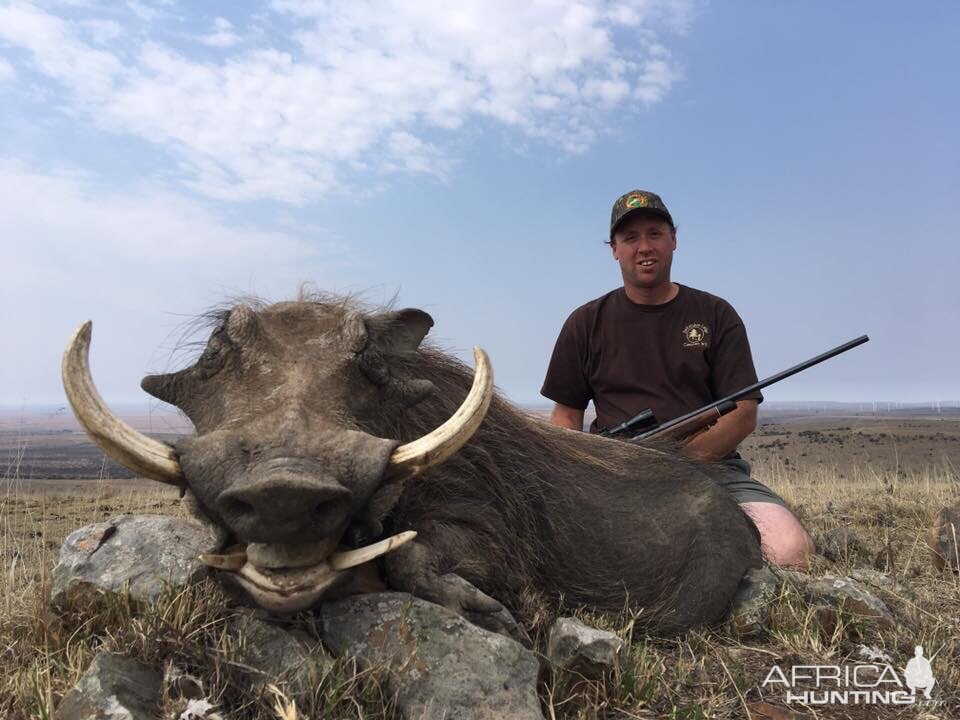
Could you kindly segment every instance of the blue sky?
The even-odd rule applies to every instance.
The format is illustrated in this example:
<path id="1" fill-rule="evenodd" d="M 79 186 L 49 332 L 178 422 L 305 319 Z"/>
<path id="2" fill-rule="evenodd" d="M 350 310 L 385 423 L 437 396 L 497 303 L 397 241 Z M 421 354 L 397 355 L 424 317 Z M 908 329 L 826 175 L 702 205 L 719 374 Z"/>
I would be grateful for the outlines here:
<path id="1" fill-rule="evenodd" d="M 239 2 L 227 4 L 0 0 L 0 309 L 4 328 L 0 368 L 0 406 L 60 402 L 59 359 L 67 337 L 84 319 L 94 319 L 93 368 L 101 392 L 112 402 L 143 401 L 141 375 L 177 366 L 174 344 L 186 319 L 231 295 L 253 292 L 275 300 L 293 296 L 300 282 L 430 311 L 435 341 L 467 360 L 475 343 L 489 350 L 500 388 L 519 403 L 535 402 L 556 333 L 571 309 L 619 285 L 619 272 L 604 243 L 612 200 L 636 186 L 661 193 L 680 227 L 673 279 L 730 299 L 746 322 L 759 374 L 766 376 L 865 332 L 872 342 L 767 392 L 772 400 L 960 400 L 957 267 L 960 220 L 960 109 L 955 76 L 960 63 L 960 4 L 949 2 L 712 3 L 665 0 L 554 2 Z"/>

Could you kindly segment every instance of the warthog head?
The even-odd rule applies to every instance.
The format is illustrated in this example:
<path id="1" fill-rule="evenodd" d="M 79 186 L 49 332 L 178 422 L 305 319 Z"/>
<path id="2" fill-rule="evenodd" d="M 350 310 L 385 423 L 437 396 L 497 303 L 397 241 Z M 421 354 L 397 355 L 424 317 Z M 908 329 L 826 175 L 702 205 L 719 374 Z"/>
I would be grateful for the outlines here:
<path id="1" fill-rule="evenodd" d="M 351 523 L 377 526 L 405 480 L 447 459 L 466 443 L 482 421 L 492 394 L 492 374 L 484 352 L 475 349 L 477 368 L 472 389 L 460 409 L 442 426 L 409 443 L 367 433 L 377 416 L 397 416 L 426 397 L 434 387 L 429 381 L 393 376 L 389 360 L 412 355 L 433 323 L 425 312 L 410 309 L 362 316 L 344 303 L 288 302 L 258 308 L 241 304 L 222 314 L 199 360 L 175 373 L 146 376 L 141 386 L 152 395 L 181 409 L 195 425 L 196 434 L 170 447 L 132 429 L 108 410 L 93 385 L 87 360 L 92 324 L 85 323 L 72 339 L 63 359 L 64 385 L 75 414 L 91 437 L 114 459 L 143 476 L 179 486 L 189 493 L 197 514 L 221 528 L 225 546 L 201 558 L 209 565 L 232 573 L 258 603 L 273 610 L 294 611 L 311 605 L 346 578 L 345 570 L 391 550 L 416 535 L 408 531 L 363 548 L 343 548 L 344 534 Z"/>

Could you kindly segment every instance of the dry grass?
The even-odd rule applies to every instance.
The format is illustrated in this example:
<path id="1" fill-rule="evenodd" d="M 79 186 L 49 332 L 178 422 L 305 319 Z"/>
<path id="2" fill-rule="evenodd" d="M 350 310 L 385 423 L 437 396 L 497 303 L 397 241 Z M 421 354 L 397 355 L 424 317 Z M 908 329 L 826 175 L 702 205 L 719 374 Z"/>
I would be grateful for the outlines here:
<path id="1" fill-rule="evenodd" d="M 571 673 L 547 674 L 540 689 L 546 715 L 552 718 L 745 718 L 750 705 L 760 700 L 782 705 L 782 695 L 759 692 L 771 664 L 853 664 L 863 644 L 888 653 L 900 670 L 919 642 L 931 654 L 940 649 L 932 666 L 938 682 L 938 705 L 924 709 L 844 706 L 794 707 L 812 718 L 960 717 L 960 583 L 955 575 L 935 573 L 923 538 L 932 512 L 957 501 L 960 485 L 951 465 L 914 472 L 883 473 L 849 467 L 841 480 L 836 470 L 816 469 L 799 473 L 772 460 L 755 466 L 755 473 L 787 499 L 813 533 L 848 526 L 862 538 L 901 585 L 897 591 L 877 590 L 899 620 L 895 630 L 881 630 L 843 613 L 826 623 L 787 581 L 774 604 L 771 629 L 760 637 L 744 638 L 728 627 L 692 632 L 674 641 L 653 640 L 634 633 L 634 618 L 582 614 L 584 621 L 614 630 L 630 643 L 617 672 L 601 681 L 589 681 Z M 160 666 L 170 664 L 201 679 L 208 698 L 232 718 L 389 718 L 395 715 L 377 672 L 359 673 L 345 660 L 317 672 L 315 692 L 309 697 L 289 698 L 281 679 L 252 688 L 236 656 L 237 640 L 226 631 L 231 615 L 217 587 L 210 583 L 167 595 L 152 607 L 136 609 L 126 598 L 100 599 L 95 605 L 57 618 L 46 607 L 48 578 L 64 536 L 74 528 L 124 512 L 182 514 L 174 490 L 141 482 L 83 482 L 81 490 L 7 478 L 0 488 L 0 555 L 3 580 L 0 585 L 0 716 L 14 720 L 52 717 L 54 708 L 100 650 L 120 651 Z M 818 559 L 813 572 L 846 572 L 850 565 Z M 167 717 L 177 717 L 175 697 L 166 706 Z"/>

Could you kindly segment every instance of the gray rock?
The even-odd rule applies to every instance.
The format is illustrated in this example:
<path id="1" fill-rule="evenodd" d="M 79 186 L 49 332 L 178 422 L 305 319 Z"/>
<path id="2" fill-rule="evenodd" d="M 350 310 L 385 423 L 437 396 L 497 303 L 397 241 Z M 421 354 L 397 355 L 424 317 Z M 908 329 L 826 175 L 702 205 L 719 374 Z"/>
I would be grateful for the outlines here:
<path id="1" fill-rule="evenodd" d="M 886 604 L 850 577 L 838 577 L 827 575 L 821 578 L 809 581 L 804 588 L 805 593 L 814 603 L 824 603 L 829 606 L 841 609 L 848 614 L 871 621 L 884 628 L 891 628 L 896 624 L 894 617 Z"/>
<path id="2" fill-rule="evenodd" d="M 276 684 L 293 697 L 310 693 L 332 664 L 332 660 L 320 644 L 304 633 L 261 619 L 251 612 L 242 614 L 230 622 L 231 639 L 237 643 L 237 658 L 248 671 L 251 683 L 257 685 Z"/>
<path id="3" fill-rule="evenodd" d="M 155 720 L 159 715 L 161 708 L 161 689 L 162 673 L 158 670 L 121 655 L 100 652 L 94 659 L 87 671 L 73 689 L 65 696 L 54 714 L 54 720 Z"/>
<path id="4" fill-rule="evenodd" d="M 838 527 L 816 535 L 815 542 L 817 553 L 833 562 L 843 562 L 847 563 L 866 562 L 872 558 L 872 554 L 859 536 L 847 527 Z"/>
<path id="5" fill-rule="evenodd" d="M 147 515 L 141 516 L 123 515 L 79 529 L 68 535 L 61 548 L 59 561 L 52 574 L 51 602 L 55 608 L 89 596 L 94 592 L 119 593 L 128 585 L 130 596 L 134 601 L 148 602 L 155 601 L 168 585 L 178 588 L 206 574 L 208 569 L 198 561 L 198 555 L 209 550 L 216 540 L 212 531 L 196 523 L 173 517 Z"/>
<path id="6" fill-rule="evenodd" d="M 768 566 L 749 570 L 741 580 L 732 602 L 730 621 L 742 635 L 753 635 L 761 632 L 766 626 L 769 619 L 771 604 L 778 594 L 781 580 Z"/>
<path id="7" fill-rule="evenodd" d="M 533 653 L 509 638 L 481 629 L 450 610 L 403 593 L 377 593 L 357 596 L 322 605 L 321 610 L 324 643 L 336 654 L 354 656 L 361 668 L 385 668 L 387 691 L 396 697 L 401 716 L 411 719 L 497 720 L 504 718 L 519 720 L 542 718 L 536 688 L 539 665 Z"/>
<path id="8" fill-rule="evenodd" d="M 589 678 L 599 678 L 606 672 L 614 670 L 618 665 L 620 652 L 624 642 L 614 633 L 590 627 L 571 617 L 560 617 L 549 630 L 547 649 L 547 657 L 554 666 L 576 672 Z"/>
<path id="9" fill-rule="evenodd" d="M 868 568 L 857 568 L 850 571 L 849 577 L 859 582 L 872 587 L 890 591 L 901 590 L 901 585 L 894 578 L 887 574 L 880 571 Z"/>

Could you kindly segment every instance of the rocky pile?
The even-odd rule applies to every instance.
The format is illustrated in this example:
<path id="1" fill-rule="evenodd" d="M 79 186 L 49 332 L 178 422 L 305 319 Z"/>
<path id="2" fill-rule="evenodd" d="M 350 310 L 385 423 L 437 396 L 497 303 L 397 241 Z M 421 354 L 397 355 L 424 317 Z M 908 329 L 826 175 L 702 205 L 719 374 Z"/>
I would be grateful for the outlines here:
<path id="1" fill-rule="evenodd" d="M 502 635 L 479 628 L 452 611 L 403 593 L 379 592 L 328 602 L 315 609 L 316 634 L 298 631 L 261 611 L 236 609 L 226 630 L 237 644 L 234 656 L 251 686 L 275 686 L 292 699 L 310 693 L 338 657 L 351 658 L 360 669 L 375 668 L 383 674 L 384 689 L 403 718 L 542 718 L 536 687 L 544 671 L 560 671 L 595 680 L 617 670 L 624 641 L 615 634 L 589 627 L 572 618 L 560 618 L 547 633 L 544 657 L 536 655 L 524 633 L 507 614 L 501 623 L 506 629 Z M 155 602 L 160 595 L 198 581 L 212 572 L 196 558 L 212 545 L 213 537 L 193 521 L 159 516 L 121 516 L 77 530 L 65 540 L 53 577 L 51 608 L 81 608 L 107 594 L 125 594 L 133 604 Z M 731 614 L 731 625 L 739 635 L 761 634 L 768 627 L 769 611 L 787 581 L 828 620 L 840 611 L 885 629 L 897 621 L 875 591 L 893 590 L 895 580 L 875 570 L 860 570 L 844 575 L 818 577 L 765 567 L 744 577 Z M 175 669 L 153 667 L 115 653 L 101 653 L 57 709 L 56 720 L 156 718 Z M 213 720 L 221 716 L 203 692 L 203 680 L 180 674 L 175 679 L 179 685 L 179 718 Z M 837 535 L 837 544 L 845 555 L 856 547 L 856 538 Z"/>
<path id="2" fill-rule="evenodd" d="M 378 668 L 385 672 L 386 691 L 404 718 L 541 719 L 542 715 L 536 690 L 540 664 L 535 653 L 516 640 L 477 627 L 451 611 L 403 593 L 386 592 L 360 595 L 322 605 L 317 611 L 323 644 L 336 654 L 352 656 L 360 668 Z M 210 571 L 195 558 L 211 546 L 213 538 L 194 522 L 162 516 L 121 516 L 74 531 L 65 541 L 55 571 L 50 603 L 54 609 L 88 606 L 104 594 L 127 593 L 133 603 L 154 603 L 161 593 L 200 579 Z M 105 652 L 96 656 L 86 673 L 57 709 L 56 720 L 136 720 L 157 717 L 162 701 L 163 671 L 121 655 Z M 319 643 L 254 611 L 239 613 L 230 630 L 243 641 L 242 664 L 251 684 L 277 684 L 286 696 L 295 698 L 312 690 L 310 685 L 333 660 Z M 181 718 L 218 718 L 213 705 L 201 697 L 187 697 Z"/>

